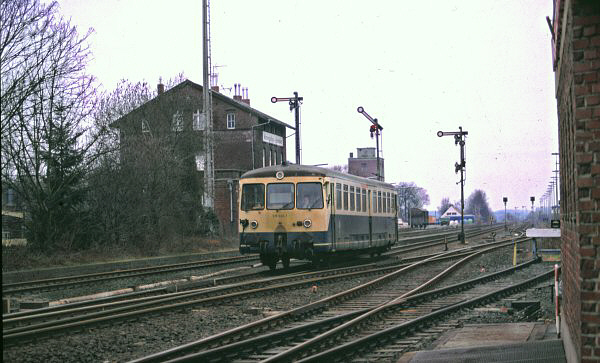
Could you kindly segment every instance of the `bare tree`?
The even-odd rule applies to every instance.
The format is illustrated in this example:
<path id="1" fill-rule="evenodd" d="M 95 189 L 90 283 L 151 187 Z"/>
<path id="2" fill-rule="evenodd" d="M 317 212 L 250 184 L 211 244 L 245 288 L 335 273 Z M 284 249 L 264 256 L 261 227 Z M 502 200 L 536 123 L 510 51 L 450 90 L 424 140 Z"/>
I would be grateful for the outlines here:
<path id="1" fill-rule="evenodd" d="M 450 199 L 447 197 L 443 197 L 445 198 L 442 198 L 440 206 L 438 207 L 438 211 L 440 216 L 444 214 L 452 204 L 450 203 Z"/>
<path id="2" fill-rule="evenodd" d="M 466 213 L 475 215 L 477 221 L 485 223 L 489 220 L 492 214 L 489 207 L 486 194 L 484 191 L 477 189 L 469 196 L 466 202 L 466 207 L 465 209 Z"/>
<path id="3" fill-rule="evenodd" d="M 408 211 L 412 208 L 422 208 L 424 205 L 429 204 L 429 196 L 424 188 L 419 187 L 413 182 L 401 182 L 396 185 L 398 199 L 399 215 L 408 220 Z"/>
<path id="4" fill-rule="evenodd" d="M 165 93 L 161 101 L 135 111 L 135 117 L 151 119 L 155 121 L 146 132 L 131 129 L 131 124 L 122 124 L 119 129 L 111 129 L 105 133 L 97 148 L 104 151 L 89 179 L 91 188 L 89 203 L 94 215 L 96 240 L 111 243 L 125 242 L 155 253 L 163 243 L 184 236 L 204 234 L 213 227 L 210 214 L 203 210 L 199 199 L 202 189 L 202 178 L 195 158 L 201 146 L 189 131 L 174 132 L 171 123 L 174 109 L 181 110 L 193 106 L 181 104 L 182 99 Z M 98 131 L 107 128 L 110 124 L 158 95 L 145 83 L 133 83 L 122 80 L 114 91 L 102 97 L 93 118 Z M 176 81 L 169 80 L 167 86 L 174 85 Z"/>
<path id="5" fill-rule="evenodd" d="M 92 109 L 95 90 L 92 77 L 86 74 L 85 68 L 91 56 L 86 43 L 90 32 L 80 38 L 75 27 L 57 16 L 58 3 L 42 4 L 37 0 L 1 1 L 0 6 L 1 136 L 2 140 L 2 182 L 14 190 L 24 202 L 28 213 L 27 234 L 29 243 L 42 249 L 48 249 L 57 247 L 68 248 L 74 243 L 84 241 L 82 223 L 78 223 L 86 216 L 82 211 L 85 189 L 83 181 L 87 166 L 93 158 L 87 153 L 96 140 L 86 133 L 85 121 Z"/>

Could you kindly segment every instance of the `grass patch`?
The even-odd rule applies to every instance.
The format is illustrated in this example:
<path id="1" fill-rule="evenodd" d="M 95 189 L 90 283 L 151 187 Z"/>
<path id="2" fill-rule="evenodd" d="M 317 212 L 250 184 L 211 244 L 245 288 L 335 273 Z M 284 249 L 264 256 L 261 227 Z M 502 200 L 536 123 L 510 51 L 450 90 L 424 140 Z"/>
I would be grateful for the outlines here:
<path id="1" fill-rule="evenodd" d="M 85 264 L 108 262 L 120 260 L 166 256 L 180 254 L 214 252 L 238 248 L 238 241 L 210 238 L 190 237 L 177 239 L 167 243 L 163 243 L 158 250 L 152 250 L 137 248 L 130 244 L 112 245 L 96 245 L 86 250 L 52 253 L 48 254 L 33 250 L 27 246 L 2 246 L 2 272 L 55 267 L 61 267 Z"/>

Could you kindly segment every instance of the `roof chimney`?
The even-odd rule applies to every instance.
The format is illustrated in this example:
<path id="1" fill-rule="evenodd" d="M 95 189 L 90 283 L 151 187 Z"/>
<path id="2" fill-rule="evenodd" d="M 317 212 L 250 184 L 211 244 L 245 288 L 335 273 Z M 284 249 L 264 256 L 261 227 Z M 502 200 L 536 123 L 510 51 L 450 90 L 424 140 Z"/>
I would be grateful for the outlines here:
<path id="1" fill-rule="evenodd" d="M 242 101 L 242 96 L 240 95 L 241 91 L 241 84 L 234 84 L 234 94 L 233 99 L 237 101 Z"/>
<path id="2" fill-rule="evenodd" d="M 162 78 L 163 77 L 159 78 L 159 82 L 157 86 L 157 90 L 159 95 L 163 93 L 164 93 L 165 89 L 164 83 L 163 85 L 162 82 Z"/>
<path id="3" fill-rule="evenodd" d="M 219 92 L 219 86 L 217 85 L 218 86 L 213 86 L 212 85 L 211 90 L 215 92 Z"/>
<path id="4" fill-rule="evenodd" d="M 350 158 L 353 158 L 353 152 L 350 152 L 349 155 Z"/>
<path id="5" fill-rule="evenodd" d="M 246 87 L 247 88 L 243 88 L 242 93 L 242 99 L 241 101 L 249 105 L 250 105 L 250 101 L 248 97 L 248 88 Z"/>

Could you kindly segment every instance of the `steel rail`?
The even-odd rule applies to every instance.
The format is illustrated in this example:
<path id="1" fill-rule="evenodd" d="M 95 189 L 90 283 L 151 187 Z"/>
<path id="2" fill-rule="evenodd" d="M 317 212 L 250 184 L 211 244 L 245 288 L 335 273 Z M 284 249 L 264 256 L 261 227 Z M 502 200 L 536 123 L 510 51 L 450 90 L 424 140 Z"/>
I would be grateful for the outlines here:
<path id="1" fill-rule="evenodd" d="M 172 359 L 167 361 L 171 363 L 192 362 L 225 362 L 237 359 L 241 359 L 240 355 L 247 357 L 251 355 L 258 355 L 259 350 L 269 349 L 274 343 L 306 340 L 307 336 L 323 333 L 376 309 L 374 308 L 365 308 L 322 320 L 311 322 L 284 330 L 269 333 L 204 351 Z M 533 259 L 522 264 L 453 285 L 431 291 L 420 293 L 410 292 L 404 295 L 405 300 L 394 303 L 391 302 L 380 306 L 391 305 L 395 308 L 408 302 L 425 302 L 430 301 L 440 296 L 447 295 L 454 291 L 464 290 L 471 286 L 491 281 L 537 262 L 539 259 Z M 275 361 L 286 358 L 284 355 L 266 359 Z"/>
<path id="2" fill-rule="evenodd" d="M 191 269 L 252 261 L 258 261 L 258 257 L 254 256 L 236 256 L 217 259 L 182 263 L 147 267 L 135 269 L 111 271 L 73 276 L 69 276 L 49 279 L 36 280 L 4 284 L 2 285 L 3 295 L 27 292 L 49 289 L 54 289 L 86 283 L 112 280 L 116 279 L 136 277 L 162 273 L 174 272 Z"/>
<path id="3" fill-rule="evenodd" d="M 299 362 L 345 361 L 352 356 L 370 347 L 379 345 L 383 342 L 389 341 L 393 337 L 405 335 L 431 325 L 432 321 L 444 319 L 446 317 L 461 310 L 491 302 L 496 300 L 501 297 L 511 295 L 539 282 L 553 277 L 554 271 L 553 269 L 532 278 L 465 301 L 438 309 L 430 313 L 417 318 L 343 344 L 336 347 L 314 355 L 296 361 Z M 394 304 L 383 306 L 381 310 L 395 307 L 407 301 L 402 301 Z M 286 358 L 280 356 L 278 361 L 289 361 L 289 356 Z M 271 360 L 265 360 L 266 363 Z M 354 320 L 363 318 L 359 317 Z"/>
<path id="4" fill-rule="evenodd" d="M 223 345 L 223 341 L 229 343 L 237 341 L 243 337 L 261 334 L 286 323 L 300 319 L 307 315 L 312 315 L 318 313 L 331 306 L 339 304 L 340 302 L 366 292 L 376 287 L 384 284 L 388 281 L 397 277 L 409 270 L 431 261 L 437 257 L 431 257 L 427 259 L 400 269 L 371 281 L 348 290 L 325 298 L 316 302 L 288 311 L 209 337 L 145 357 L 132 361 L 135 362 L 156 362 L 185 354 L 190 351 L 207 350 Z M 512 241 L 499 241 L 487 245 L 497 245 L 493 248 L 501 248 L 512 244 Z M 477 246 L 472 246 L 462 249 L 466 251 L 479 248 Z M 451 255 L 455 251 L 450 251 L 443 255 Z M 524 239 L 518 243 L 524 242 L 529 239 Z"/>

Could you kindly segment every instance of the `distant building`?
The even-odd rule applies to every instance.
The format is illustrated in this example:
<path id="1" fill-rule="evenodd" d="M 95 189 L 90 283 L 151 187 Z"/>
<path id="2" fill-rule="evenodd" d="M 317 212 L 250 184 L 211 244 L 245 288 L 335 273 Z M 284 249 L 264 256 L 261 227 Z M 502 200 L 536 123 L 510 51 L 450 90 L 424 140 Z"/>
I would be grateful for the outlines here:
<path id="1" fill-rule="evenodd" d="M 237 215 L 238 182 L 241 175 L 248 170 L 265 166 L 278 165 L 286 161 L 286 128 L 294 129 L 293 127 L 251 107 L 249 99 L 242 99 L 242 95 L 235 95 L 231 98 L 221 94 L 217 88 L 211 90 L 213 115 L 215 190 L 214 210 L 219 220 L 222 234 L 231 237 L 237 235 Z M 156 97 L 113 122 L 110 126 L 119 129 L 121 161 L 125 166 L 136 156 L 140 138 L 162 138 L 180 135 L 176 144 L 182 159 L 186 161 L 190 188 L 181 192 L 196 201 L 199 208 L 203 205 L 203 182 L 205 166 L 204 135 L 206 124 L 203 114 L 203 87 L 191 81 L 187 80 L 164 92 L 164 85 L 159 84 Z"/>
<path id="2" fill-rule="evenodd" d="M 455 207 L 451 205 L 441 216 L 440 218 L 447 218 L 453 216 L 459 216 L 461 215 L 460 211 L 455 208 Z"/>
<path id="3" fill-rule="evenodd" d="M 372 147 L 365 148 L 357 148 L 357 156 L 355 159 L 353 153 L 350 153 L 348 160 L 348 173 L 351 174 L 363 177 L 375 179 L 377 178 L 377 166 L 376 149 Z M 381 180 L 384 180 L 384 160 L 381 156 L 380 158 Z"/>

